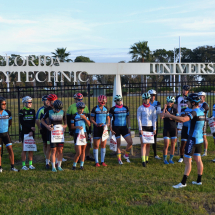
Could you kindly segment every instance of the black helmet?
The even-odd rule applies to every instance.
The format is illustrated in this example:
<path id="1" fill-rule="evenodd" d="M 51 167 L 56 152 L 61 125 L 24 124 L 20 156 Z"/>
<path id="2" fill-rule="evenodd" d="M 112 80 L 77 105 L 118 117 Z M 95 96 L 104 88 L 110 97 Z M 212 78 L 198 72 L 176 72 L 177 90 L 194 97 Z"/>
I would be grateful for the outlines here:
<path id="1" fill-rule="evenodd" d="M 76 107 L 79 108 L 85 108 L 85 103 L 81 102 L 77 102 L 79 103 L 76 103 Z"/>
<path id="2" fill-rule="evenodd" d="M 56 102 L 55 100 L 53 105 L 55 109 L 61 110 L 63 108 L 63 104 L 60 100 L 56 100 Z"/>
<path id="3" fill-rule="evenodd" d="M 199 103 L 201 100 L 201 98 L 197 95 L 199 94 L 193 93 L 192 93 L 188 95 L 187 100 L 191 102 Z"/>
<path id="4" fill-rule="evenodd" d="M 46 101 L 48 96 L 49 95 L 45 95 L 42 97 L 42 101 Z"/>
<path id="5" fill-rule="evenodd" d="M 191 89 L 189 85 L 184 85 L 183 88 L 185 91 L 189 91 Z"/>

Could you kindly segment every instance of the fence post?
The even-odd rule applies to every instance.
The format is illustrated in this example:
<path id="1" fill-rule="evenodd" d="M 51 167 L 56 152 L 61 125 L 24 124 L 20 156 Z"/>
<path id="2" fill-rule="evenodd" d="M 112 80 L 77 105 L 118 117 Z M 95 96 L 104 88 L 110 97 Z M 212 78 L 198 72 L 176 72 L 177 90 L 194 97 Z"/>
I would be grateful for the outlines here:
<path id="1" fill-rule="evenodd" d="M 17 87 L 18 93 L 18 112 L 20 109 L 20 87 L 19 86 Z M 20 125 L 19 114 L 18 114 L 19 128 L 19 135 L 18 133 L 19 137 L 19 142 L 21 142 L 20 129 Z"/>
<path id="2" fill-rule="evenodd" d="M 91 110 L 90 107 L 90 84 L 88 84 L 88 106 L 89 112 Z"/>

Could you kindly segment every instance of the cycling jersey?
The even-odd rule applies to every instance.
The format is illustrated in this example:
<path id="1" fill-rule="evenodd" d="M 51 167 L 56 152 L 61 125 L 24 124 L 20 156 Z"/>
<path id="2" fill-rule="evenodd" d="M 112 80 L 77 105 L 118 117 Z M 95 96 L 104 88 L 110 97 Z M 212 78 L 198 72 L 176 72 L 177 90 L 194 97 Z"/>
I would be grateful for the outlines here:
<path id="1" fill-rule="evenodd" d="M 181 109 L 188 107 L 187 102 L 187 96 L 178 95 L 176 98 L 175 104 L 177 104 L 178 108 L 177 106 L 178 110 L 179 115 L 181 113 Z"/>
<path id="2" fill-rule="evenodd" d="M 127 106 L 122 106 L 124 107 L 120 108 L 114 106 L 114 107 L 111 108 L 109 114 L 110 118 L 114 117 L 113 118 L 113 121 L 112 122 L 113 126 L 126 126 L 127 124 L 126 117 L 129 116 L 129 111 Z"/>
<path id="3" fill-rule="evenodd" d="M 171 120 L 170 118 L 164 118 L 164 129 L 176 129 L 176 124 L 175 120 Z M 171 114 L 177 116 L 179 115 L 176 108 L 168 106 L 167 106 L 166 110 Z M 163 112 L 163 109 L 162 110 Z"/>
<path id="4" fill-rule="evenodd" d="M 149 107 L 145 107 L 142 105 L 138 108 L 137 113 L 137 118 L 138 122 L 139 130 L 142 130 L 142 126 L 153 126 L 153 129 L 156 130 L 156 110 L 154 106 L 150 105 Z"/>
<path id="5" fill-rule="evenodd" d="M 203 130 L 205 118 L 204 112 L 202 111 L 198 108 L 191 110 L 193 111 L 187 114 L 190 118 L 191 122 L 190 122 L 188 127 L 188 131 L 189 139 L 190 137 L 195 139 L 195 144 L 198 144 L 203 143 Z"/>
<path id="6" fill-rule="evenodd" d="M 21 127 L 22 134 L 28 134 L 29 132 L 33 132 L 34 134 L 34 132 L 31 128 L 31 127 L 35 127 L 35 110 L 30 108 L 25 107 L 19 111 L 20 129 Z"/>
<path id="7" fill-rule="evenodd" d="M 12 120 L 11 112 L 8 110 L 3 110 L 2 114 L 0 114 L 0 133 L 4 133 L 8 132 L 9 126 L 9 120 Z"/>
<path id="8" fill-rule="evenodd" d="M 108 110 L 106 106 L 103 106 L 102 111 L 98 105 L 97 106 L 93 108 L 91 113 L 91 117 L 94 117 L 95 118 L 95 122 L 98 124 L 106 124 L 106 119 L 108 115 L 109 117 L 109 113 Z"/>
<path id="9" fill-rule="evenodd" d="M 44 114 L 45 107 L 43 106 L 41 107 L 40 107 L 36 114 L 36 120 L 41 120 L 43 118 Z M 41 122 L 40 125 L 43 130 L 45 127 Z"/>
<path id="10" fill-rule="evenodd" d="M 162 113 L 161 112 L 161 106 L 160 102 L 159 102 L 155 100 L 153 103 L 150 102 L 151 105 L 155 107 L 157 116 L 156 117 L 157 122 L 158 120 L 158 114 Z"/>
<path id="11" fill-rule="evenodd" d="M 205 115 L 205 120 L 206 118 L 207 117 L 208 117 L 209 110 L 209 106 L 208 103 L 204 102 L 203 103 L 199 103 L 199 107 L 201 111 L 203 111 Z"/>
<path id="12" fill-rule="evenodd" d="M 49 124 L 58 125 L 63 123 L 63 120 L 65 120 L 65 112 L 62 110 L 61 110 L 58 112 L 54 112 L 54 110 L 50 110 L 46 112 L 45 113 L 43 117 L 44 121 L 46 118 L 47 120 L 48 118 Z"/>
<path id="13" fill-rule="evenodd" d="M 213 115 L 215 118 L 215 103 L 213 106 Z"/>
<path id="14" fill-rule="evenodd" d="M 74 124 L 74 126 L 82 126 L 84 131 L 85 133 L 86 131 L 86 124 L 85 120 L 81 118 L 81 115 L 85 115 L 86 116 L 85 114 L 79 114 L 77 113 L 71 116 L 71 124 Z M 80 129 L 75 129 L 75 133 L 79 133 Z M 88 120 L 89 120 L 88 116 L 87 119 Z"/>
<path id="15" fill-rule="evenodd" d="M 190 112 L 192 112 L 192 109 L 187 107 L 188 108 L 183 108 L 181 111 L 180 117 L 181 116 L 185 116 Z M 190 122 L 191 121 L 186 121 L 188 122 L 184 122 L 183 125 L 183 126 L 188 127 Z"/>

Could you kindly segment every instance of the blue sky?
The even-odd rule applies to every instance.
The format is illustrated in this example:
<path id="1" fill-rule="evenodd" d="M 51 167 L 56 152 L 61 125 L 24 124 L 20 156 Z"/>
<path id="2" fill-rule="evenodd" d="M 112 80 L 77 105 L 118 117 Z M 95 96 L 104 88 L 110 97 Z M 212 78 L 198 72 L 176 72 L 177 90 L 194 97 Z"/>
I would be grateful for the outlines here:
<path id="1" fill-rule="evenodd" d="M 57 0 L 17 1 L 12 0 L 8 1 L 0 0 L 0 55 L 11 54 L 34 54 L 39 55 L 44 54 L 48 55 L 57 48 L 66 47 L 71 54 L 71 60 L 80 54 L 89 57 L 96 62 L 118 62 L 122 60 L 128 61 L 132 59 L 128 53 L 131 45 L 139 41 L 147 41 L 151 50 L 162 48 L 169 50 L 178 47 L 179 36 L 181 36 L 181 46 L 193 49 L 198 46 L 207 45 L 215 45 L 215 0 L 183 0 L 179 1 L 159 0 L 110 0 L 106 1 L 96 0 L 69 0 L 55 1 Z"/>

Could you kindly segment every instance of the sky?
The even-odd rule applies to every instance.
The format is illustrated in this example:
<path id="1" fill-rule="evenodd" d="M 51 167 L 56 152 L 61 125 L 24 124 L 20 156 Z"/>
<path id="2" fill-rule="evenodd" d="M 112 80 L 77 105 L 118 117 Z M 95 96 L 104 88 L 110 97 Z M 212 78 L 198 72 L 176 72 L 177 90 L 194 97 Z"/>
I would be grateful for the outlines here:
<path id="1" fill-rule="evenodd" d="M 181 39 L 181 47 L 193 49 L 199 46 L 208 45 L 215 46 L 215 0 L 182 0 L 178 1 L 162 0 L 110 0 L 106 1 L 96 0 L 63 0 L 59 1 L 53 0 L 45 0 L 30 1 L 22 0 L 18 1 L 12 0 L 8 1 L 0 0 L 0 55 L 4 55 L 19 54 L 25 56 L 30 54 L 39 55 L 50 55 L 57 48 L 67 48 L 67 51 L 71 53 L 70 57 L 73 61 L 76 56 L 82 55 L 88 57 L 96 62 L 103 62 L 116 63 L 120 61 L 130 61 L 132 56 L 128 54 L 131 45 L 140 41 L 147 41 L 151 51 L 158 49 L 172 50 L 179 45 L 179 35 Z"/>

